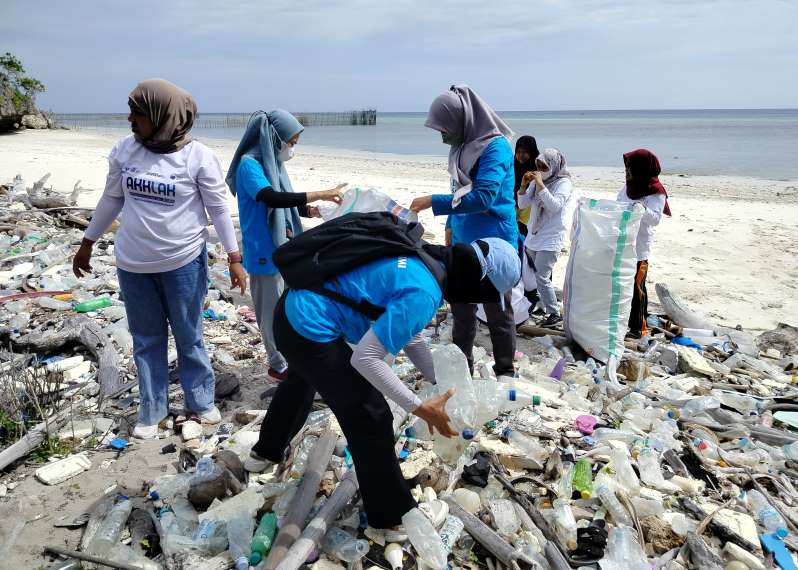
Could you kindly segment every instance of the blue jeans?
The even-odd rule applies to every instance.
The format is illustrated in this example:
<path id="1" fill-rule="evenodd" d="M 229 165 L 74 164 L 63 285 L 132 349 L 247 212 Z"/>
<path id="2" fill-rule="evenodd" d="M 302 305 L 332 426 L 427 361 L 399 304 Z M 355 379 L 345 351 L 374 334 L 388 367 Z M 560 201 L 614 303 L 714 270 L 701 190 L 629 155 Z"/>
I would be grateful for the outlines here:
<path id="1" fill-rule="evenodd" d="M 134 273 L 118 268 L 118 276 L 134 346 L 134 358 L 138 371 L 140 395 L 139 422 L 145 425 L 157 424 L 168 415 L 168 323 L 171 327 L 178 354 L 178 373 L 185 396 L 186 408 L 199 414 L 209 411 L 214 407 L 215 378 L 203 343 L 202 328 L 203 303 L 207 292 L 207 254 L 204 248 L 199 256 L 183 267 L 163 273 Z"/>

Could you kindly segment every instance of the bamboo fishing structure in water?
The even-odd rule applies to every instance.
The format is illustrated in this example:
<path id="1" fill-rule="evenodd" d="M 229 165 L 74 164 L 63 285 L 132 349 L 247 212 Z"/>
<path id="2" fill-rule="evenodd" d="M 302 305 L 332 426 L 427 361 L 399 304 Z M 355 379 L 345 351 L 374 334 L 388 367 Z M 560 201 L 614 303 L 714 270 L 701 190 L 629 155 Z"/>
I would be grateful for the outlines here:
<path id="1" fill-rule="evenodd" d="M 375 126 L 377 121 L 377 111 L 373 109 L 338 112 L 309 112 L 293 113 L 302 125 L 307 127 L 328 126 Z M 127 126 L 127 114 L 57 114 L 54 115 L 57 126 L 71 129 L 92 128 L 115 128 Z M 234 129 L 239 128 L 244 129 L 252 115 L 235 113 L 217 114 L 210 113 L 203 115 L 199 115 L 194 123 L 194 128 L 208 129 L 221 128 Z"/>

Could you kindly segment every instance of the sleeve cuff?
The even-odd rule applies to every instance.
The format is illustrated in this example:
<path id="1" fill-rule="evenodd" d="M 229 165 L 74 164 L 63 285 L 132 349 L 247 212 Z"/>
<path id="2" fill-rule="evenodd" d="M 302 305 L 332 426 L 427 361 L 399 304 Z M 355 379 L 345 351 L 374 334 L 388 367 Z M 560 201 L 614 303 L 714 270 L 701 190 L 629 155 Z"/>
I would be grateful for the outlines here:
<path id="1" fill-rule="evenodd" d="M 452 195 L 432 195 L 432 210 L 435 215 L 441 215 L 450 214 L 452 211 Z"/>

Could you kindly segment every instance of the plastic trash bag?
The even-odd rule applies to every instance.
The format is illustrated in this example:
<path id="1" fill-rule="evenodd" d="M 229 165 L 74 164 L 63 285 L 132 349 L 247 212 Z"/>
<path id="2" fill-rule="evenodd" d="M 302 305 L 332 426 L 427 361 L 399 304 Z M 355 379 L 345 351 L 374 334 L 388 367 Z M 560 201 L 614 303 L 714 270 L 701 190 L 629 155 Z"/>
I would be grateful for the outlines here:
<path id="1" fill-rule="evenodd" d="M 624 338 L 627 332 L 637 263 L 636 240 L 644 207 L 638 204 L 627 204 L 614 201 L 582 198 L 578 203 L 571 235 L 571 252 L 567 268 L 564 289 L 564 326 L 566 333 L 594 358 L 607 363 L 614 359 L 613 372 L 624 351 Z"/>

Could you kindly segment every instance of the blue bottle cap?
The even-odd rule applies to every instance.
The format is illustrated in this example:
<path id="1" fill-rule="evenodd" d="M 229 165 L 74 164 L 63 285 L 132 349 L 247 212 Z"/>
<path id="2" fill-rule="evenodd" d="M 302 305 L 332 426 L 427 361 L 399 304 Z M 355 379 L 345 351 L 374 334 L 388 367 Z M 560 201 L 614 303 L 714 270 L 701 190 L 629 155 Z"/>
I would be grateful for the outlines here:
<path id="1" fill-rule="evenodd" d="M 474 438 L 475 434 L 473 430 L 469 429 L 464 429 L 462 433 L 462 437 L 467 440 L 470 440 Z"/>
<path id="2" fill-rule="evenodd" d="M 789 534 L 787 529 L 783 527 L 780 527 L 776 530 L 775 535 L 782 539 L 788 536 L 788 534 Z"/>
<path id="3" fill-rule="evenodd" d="M 508 392 L 508 397 L 510 401 L 516 401 L 517 397 L 517 394 L 515 389 L 510 389 Z"/>

